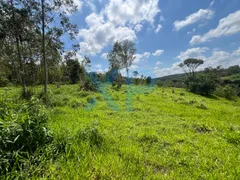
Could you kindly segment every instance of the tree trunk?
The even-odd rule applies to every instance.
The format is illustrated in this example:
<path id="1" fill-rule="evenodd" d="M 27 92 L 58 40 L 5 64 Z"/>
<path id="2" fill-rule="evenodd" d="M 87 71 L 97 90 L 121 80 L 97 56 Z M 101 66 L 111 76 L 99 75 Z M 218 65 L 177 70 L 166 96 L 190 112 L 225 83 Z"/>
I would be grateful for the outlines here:
<path id="1" fill-rule="evenodd" d="M 27 96 L 26 91 L 25 76 L 24 78 L 25 74 L 22 61 L 20 48 L 19 41 L 19 36 L 18 31 L 16 27 L 17 26 L 14 26 L 15 38 L 17 46 L 17 56 L 19 61 L 20 69 L 20 73 L 19 73 L 21 81 L 22 88 L 23 90 L 23 95 L 25 99 Z M 15 15 L 13 3 L 13 0 L 10 1 L 11 5 L 13 18 L 14 25 L 16 21 L 15 19 Z"/>
<path id="2" fill-rule="evenodd" d="M 126 68 L 127 76 L 127 84 L 129 84 L 129 70 L 130 69 Z"/>
<path id="3" fill-rule="evenodd" d="M 45 7 L 44 5 L 45 1 L 43 0 L 41 0 L 42 8 L 42 59 L 44 67 L 44 92 L 45 96 L 47 96 L 47 92 L 48 76 L 47 65 L 46 61 L 45 46 Z"/>

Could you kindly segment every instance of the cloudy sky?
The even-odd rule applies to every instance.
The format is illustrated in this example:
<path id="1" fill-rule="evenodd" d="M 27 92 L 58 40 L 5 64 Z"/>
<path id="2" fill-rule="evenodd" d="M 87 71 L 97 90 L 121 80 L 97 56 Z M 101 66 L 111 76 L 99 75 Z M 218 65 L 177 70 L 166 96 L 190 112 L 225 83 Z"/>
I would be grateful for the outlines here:
<path id="1" fill-rule="evenodd" d="M 182 72 L 178 65 L 182 61 L 190 57 L 199 58 L 203 59 L 205 63 L 200 69 L 204 67 L 222 65 L 225 67 L 232 65 L 240 64 L 240 0 L 73 0 L 78 6 L 78 12 L 70 15 L 73 23 L 76 23 L 79 27 L 79 31 L 77 39 L 81 49 L 78 53 L 78 57 L 85 55 L 89 56 L 92 62 L 92 71 L 105 72 L 109 66 L 106 56 L 115 41 L 120 40 L 129 39 L 135 42 L 137 51 L 136 58 L 133 64 L 130 68 L 132 71 L 137 70 L 140 74 L 149 75 L 153 77 L 158 77 Z M 66 48 L 68 45 L 68 41 L 66 41 Z"/>

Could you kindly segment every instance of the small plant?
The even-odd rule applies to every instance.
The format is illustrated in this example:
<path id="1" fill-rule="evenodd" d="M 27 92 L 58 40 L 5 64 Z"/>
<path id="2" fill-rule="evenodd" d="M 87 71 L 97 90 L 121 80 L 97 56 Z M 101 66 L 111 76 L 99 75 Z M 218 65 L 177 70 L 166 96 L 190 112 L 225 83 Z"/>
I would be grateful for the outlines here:
<path id="1" fill-rule="evenodd" d="M 199 104 L 201 105 L 197 105 L 198 108 L 206 110 L 207 109 L 208 109 L 207 105 L 203 103 Z"/>
<path id="2" fill-rule="evenodd" d="M 211 129 L 204 124 L 196 124 L 198 125 L 194 125 L 194 128 L 197 132 L 202 133 L 207 133 L 213 131 Z"/>
<path id="3" fill-rule="evenodd" d="M 185 96 L 185 93 L 181 92 L 180 95 L 181 96 Z"/>

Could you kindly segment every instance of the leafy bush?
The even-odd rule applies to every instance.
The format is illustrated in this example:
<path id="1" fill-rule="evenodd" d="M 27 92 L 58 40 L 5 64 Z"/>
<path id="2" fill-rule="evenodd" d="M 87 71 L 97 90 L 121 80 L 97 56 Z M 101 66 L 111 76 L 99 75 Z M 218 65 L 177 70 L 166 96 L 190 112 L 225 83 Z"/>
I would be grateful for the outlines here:
<path id="1" fill-rule="evenodd" d="M 25 103 L 14 103 L 13 101 L 3 98 L 0 102 L 0 175 L 10 172 L 14 169 L 19 169 L 23 168 L 25 160 L 35 153 L 38 148 L 42 148 L 53 140 L 53 138 L 48 130 L 44 124 L 48 121 L 48 117 L 43 107 L 39 105 L 39 101 L 35 99 Z"/>
<path id="2" fill-rule="evenodd" d="M 226 87 L 219 86 L 219 88 L 218 86 L 215 92 L 216 95 L 220 97 L 223 97 L 229 100 L 234 100 L 237 95 L 237 93 L 236 89 L 235 89 L 229 85 L 224 86 Z"/>
<path id="3" fill-rule="evenodd" d="M 147 85 L 151 84 L 152 79 L 149 75 L 146 79 L 146 84 L 149 84 Z"/>
<path id="4" fill-rule="evenodd" d="M 156 83 L 158 87 L 162 87 L 164 84 L 161 80 L 157 80 L 157 83 Z"/>
<path id="5" fill-rule="evenodd" d="M 2 87 L 6 86 L 9 82 L 9 80 L 2 74 L 0 74 L 0 87 Z"/>
<path id="6" fill-rule="evenodd" d="M 92 77 L 90 76 L 88 77 L 86 77 L 86 79 L 82 81 L 80 81 L 80 90 L 89 91 L 97 91 L 98 85 L 97 81 Z"/>
<path id="7" fill-rule="evenodd" d="M 186 80 L 187 89 L 191 92 L 202 95 L 206 95 L 206 96 L 210 95 L 214 91 L 216 87 L 216 83 L 210 78 L 206 76 L 202 76 L 202 77 L 191 79 Z"/>

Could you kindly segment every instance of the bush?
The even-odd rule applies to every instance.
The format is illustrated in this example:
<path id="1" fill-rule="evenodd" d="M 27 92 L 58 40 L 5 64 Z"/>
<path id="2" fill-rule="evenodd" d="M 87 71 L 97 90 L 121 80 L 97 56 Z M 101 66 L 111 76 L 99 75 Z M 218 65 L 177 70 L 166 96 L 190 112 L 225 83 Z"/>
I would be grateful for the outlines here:
<path id="1" fill-rule="evenodd" d="M 187 89 L 191 92 L 202 95 L 206 95 L 207 96 L 213 93 L 216 87 L 216 84 L 211 78 L 204 76 L 203 77 L 191 79 L 189 79 L 186 81 Z"/>
<path id="2" fill-rule="evenodd" d="M 0 87 L 1 87 L 8 86 L 6 85 L 10 82 L 9 81 L 6 77 L 5 78 L 3 74 L 0 74 Z"/>
<path id="3" fill-rule="evenodd" d="M 146 84 L 149 84 L 147 85 L 151 84 L 152 79 L 149 75 L 146 79 Z"/>
<path id="4" fill-rule="evenodd" d="M 88 76 L 85 80 L 80 82 L 80 90 L 89 91 L 97 91 L 98 84 L 89 77 Z"/>
<path id="5" fill-rule="evenodd" d="M 14 169 L 22 169 L 25 163 L 25 160 L 32 156 L 38 148 L 42 148 L 53 140 L 53 138 L 48 130 L 44 124 L 48 121 L 48 117 L 43 107 L 39 105 L 39 101 L 35 99 L 25 103 L 13 103 L 13 101 L 2 99 L 0 102 L 0 176 L 10 172 Z"/>
<path id="6" fill-rule="evenodd" d="M 225 87 L 220 86 L 218 87 L 217 88 L 215 92 L 216 95 L 220 97 L 223 97 L 229 100 L 233 100 L 235 99 L 237 95 L 237 91 L 232 87 L 230 85 L 226 85 Z"/>
<path id="7" fill-rule="evenodd" d="M 162 87 L 164 84 L 161 80 L 157 80 L 157 83 L 156 83 L 158 87 Z"/>

